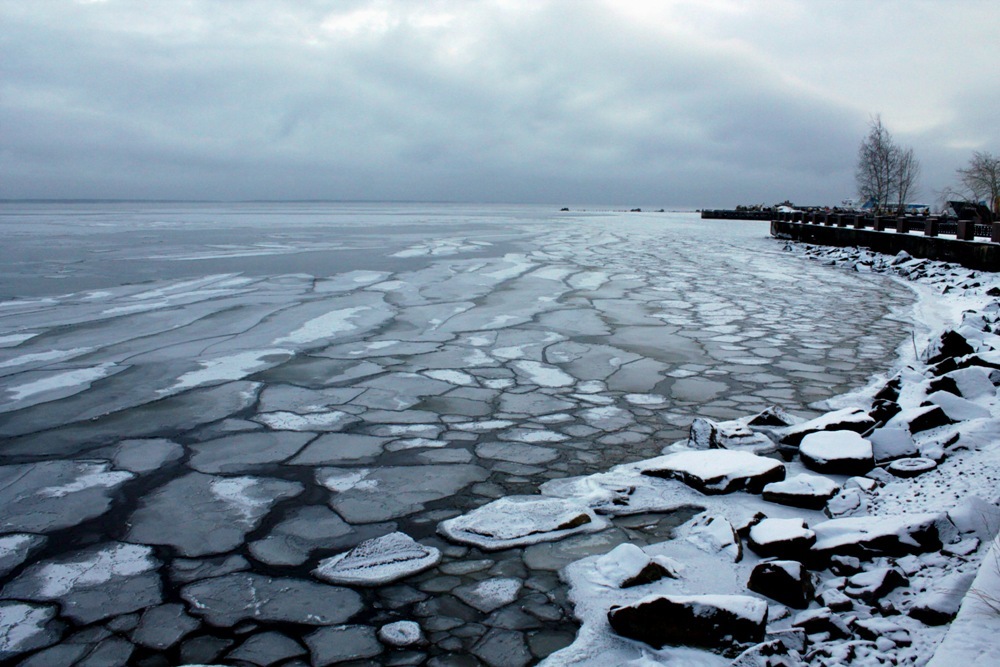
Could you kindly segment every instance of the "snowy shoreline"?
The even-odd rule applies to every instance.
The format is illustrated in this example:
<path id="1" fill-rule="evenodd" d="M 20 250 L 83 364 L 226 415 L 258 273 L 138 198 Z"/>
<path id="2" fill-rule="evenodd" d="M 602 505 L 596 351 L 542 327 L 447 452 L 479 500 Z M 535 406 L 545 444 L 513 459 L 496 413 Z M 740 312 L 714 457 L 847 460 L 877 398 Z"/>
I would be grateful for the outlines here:
<path id="1" fill-rule="evenodd" d="M 580 665 L 727 664 L 749 644 L 722 640 L 711 652 L 647 638 L 645 643 L 621 637 L 609 625 L 609 609 L 628 606 L 634 610 L 659 599 L 679 602 L 736 598 L 768 601 L 765 641 L 752 646 L 732 665 L 852 664 L 923 664 L 937 652 L 938 665 L 990 656 L 992 634 L 1000 630 L 1000 614 L 982 601 L 1000 598 L 996 574 L 983 567 L 976 584 L 989 590 L 970 589 L 999 524 L 1000 412 L 996 388 L 1000 381 L 1000 338 L 991 332 L 1000 318 L 1000 276 L 903 256 L 892 258 L 852 248 L 838 249 L 790 244 L 785 248 L 846 269 L 886 273 L 906 282 L 917 295 L 912 324 L 926 339 L 918 352 L 918 335 L 900 346 L 894 367 L 862 388 L 824 402 L 832 412 L 806 424 L 749 427 L 750 417 L 693 429 L 690 439 L 664 447 L 664 457 L 617 466 L 606 472 L 543 484 L 538 504 L 562 502 L 563 519 L 578 511 L 614 517 L 698 507 L 705 510 L 676 531 L 672 539 L 642 549 L 629 545 L 573 563 L 563 571 L 582 626 L 575 643 L 543 660 L 544 665 Z M 714 495 L 719 489 L 694 490 L 691 478 L 720 467 L 719 447 L 755 459 L 781 446 L 789 479 L 814 492 L 820 480 L 831 480 L 837 494 L 819 499 L 827 514 L 739 491 L 734 495 Z M 807 562 L 814 574 L 804 576 L 808 592 L 802 612 L 745 590 L 753 570 L 785 553 Z M 867 445 L 870 472 L 824 469 L 813 458 L 805 466 L 793 453 L 809 435 L 789 448 L 789 434 L 817 430 L 837 457 L 846 448 L 846 434 Z M 450 522 L 442 531 L 451 539 L 462 539 L 454 524 L 474 523 L 480 538 L 490 524 L 508 539 L 521 528 L 530 542 L 565 536 L 565 525 L 530 524 L 487 506 Z M 622 581 L 659 567 L 651 582 L 632 586 Z M 733 452 L 717 475 L 728 480 L 740 477 L 732 465 Z M 961 611 L 941 651 L 936 651 L 961 603 Z M 599 527 L 581 516 L 577 531 Z M 819 561 L 814 558 L 822 544 L 830 548 Z M 899 478 L 885 471 L 888 466 L 904 470 Z M 550 518 L 556 511 L 548 505 L 539 515 Z M 882 529 L 881 542 L 864 540 Z M 711 460 L 681 464 L 679 457 Z M 796 538 L 811 539 L 804 553 Z M 926 545 L 915 537 L 934 533 Z M 670 475 L 650 469 L 663 465 Z"/>

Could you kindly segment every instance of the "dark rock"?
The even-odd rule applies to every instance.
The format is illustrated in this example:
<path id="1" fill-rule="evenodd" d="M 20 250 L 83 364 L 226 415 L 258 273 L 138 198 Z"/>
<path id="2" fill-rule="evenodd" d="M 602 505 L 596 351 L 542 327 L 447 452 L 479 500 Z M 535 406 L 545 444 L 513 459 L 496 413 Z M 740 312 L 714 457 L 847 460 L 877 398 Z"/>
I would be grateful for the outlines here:
<path id="1" fill-rule="evenodd" d="M 767 618 L 767 605 L 762 599 L 746 596 L 711 595 L 707 596 L 650 596 L 627 606 L 614 606 L 608 613 L 609 624 L 621 636 L 645 642 L 657 649 L 667 645 L 686 645 L 718 650 L 731 649 L 740 644 L 761 642 L 764 637 Z"/>
<path id="2" fill-rule="evenodd" d="M 893 417 L 901 412 L 902 409 L 900 405 L 894 401 L 885 399 L 875 399 L 869 412 L 870 416 L 878 423 L 883 424 L 887 422 Z"/>
<path id="3" fill-rule="evenodd" d="M 855 603 L 840 590 L 835 588 L 831 588 L 823 592 L 817 596 L 817 600 L 822 606 L 827 607 L 834 611 L 838 612 L 852 610 Z"/>
<path id="4" fill-rule="evenodd" d="M 824 431 L 830 431 L 843 430 L 864 433 L 877 423 L 867 412 L 858 408 L 845 408 L 821 416 L 817 418 L 788 428 L 783 431 L 781 437 L 781 443 L 788 445 L 797 446 L 808 434 Z"/>
<path id="5" fill-rule="evenodd" d="M 872 444 L 854 431 L 840 430 L 831 430 L 807 434 L 800 443 L 800 458 L 804 465 L 814 471 L 828 474 L 863 475 L 874 467 L 874 458 Z"/>
<path id="6" fill-rule="evenodd" d="M 903 573 L 893 567 L 882 567 L 858 573 L 848 578 L 844 591 L 847 596 L 870 603 L 880 599 L 894 589 L 909 585 L 909 580 Z"/>
<path id="7" fill-rule="evenodd" d="M 749 420 L 748 425 L 758 427 L 784 427 L 791 426 L 795 423 L 795 419 L 790 416 L 785 410 L 777 406 L 772 406 L 759 413 Z"/>
<path id="8" fill-rule="evenodd" d="M 775 639 L 757 644 L 749 648 L 742 653 L 731 663 L 732 667 L 794 667 L 801 664 L 799 660 L 791 656 L 789 648 L 779 640 Z"/>
<path id="9" fill-rule="evenodd" d="M 760 493 L 765 485 L 785 478 L 785 467 L 781 462 L 747 452 L 715 449 L 680 452 L 652 459 L 648 466 L 640 471 L 645 475 L 679 480 L 706 495 L 724 494 L 742 490 L 752 493 Z"/>
<path id="10" fill-rule="evenodd" d="M 832 572 L 839 576 L 849 576 L 856 574 L 862 570 L 861 560 L 857 557 L 838 555 L 834 555 L 829 560 L 829 565 Z"/>
<path id="11" fill-rule="evenodd" d="M 808 554 L 816 539 L 815 532 L 810 529 L 803 519 L 768 519 L 761 520 L 749 530 L 748 545 L 754 552 L 763 557 L 772 557 L 796 560 Z"/>
<path id="12" fill-rule="evenodd" d="M 934 626 L 949 623 L 957 614 L 966 594 L 970 587 L 974 578 L 975 574 L 958 574 L 946 576 L 929 590 L 917 595 L 908 611 L 908 615 L 928 625 Z"/>
<path id="13" fill-rule="evenodd" d="M 953 358 L 962 357 L 974 353 L 975 349 L 970 345 L 965 337 L 953 330 L 947 330 L 933 343 L 929 351 L 931 355 L 927 360 L 927 364 L 936 364 L 947 358 Z"/>
<path id="14" fill-rule="evenodd" d="M 896 375 L 883 386 L 874 396 L 874 399 L 894 402 L 898 400 L 902 383 L 900 375 Z"/>
<path id="15" fill-rule="evenodd" d="M 895 421 L 902 421 L 907 427 L 911 434 L 915 434 L 919 432 L 924 431 L 954 423 L 939 406 L 931 404 L 922 406 L 914 409 L 905 411 L 896 416 Z"/>
<path id="16" fill-rule="evenodd" d="M 834 555 L 852 556 L 865 560 L 878 556 L 897 556 L 941 550 L 941 530 L 954 530 L 944 513 L 922 513 L 879 517 L 852 517 L 833 519 L 812 526 L 818 537 L 812 553 L 818 559 L 828 559 Z"/>
<path id="17" fill-rule="evenodd" d="M 890 619 L 875 617 L 869 619 L 855 620 L 852 625 L 858 636 L 864 639 L 873 641 L 883 637 L 893 642 L 900 648 L 912 645 L 912 639 L 908 631 L 896 622 Z"/>
<path id="18" fill-rule="evenodd" d="M 849 639 L 853 634 L 849 627 L 836 615 L 829 608 L 824 607 L 801 612 L 792 620 L 792 626 L 802 628 L 808 635 L 825 634 L 831 639 Z"/>
<path id="19" fill-rule="evenodd" d="M 961 393 L 956 382 L 953 377 L 946 375 L 944 376 L 936 377 L 929 382 L 926 393 L 929 394 L 939 391 L 945 391 L 957 395 L 961 395 Z"/>
<path id="20" fill-rule="evenodd" d="M 759 563 L 753 570 L 747 585 L 748 589 L 761 594 L 783 604 L 796 609 L 803 609 L 807 607 L 814 596 L 815 590 L 810 573 L 800 562 L 789 560 L 777 560 Z"/>
<path id="21" fill-rule="evenodd" d="M 769 484 L 762 491 L 762 498 L 766 501 L 772 502 L 788 506 L 819 510 L 826 506 L 827 502 L 838 492 L 839 486 L 829 478 L 804 474 L 799 474 L 783 481 Z"/>

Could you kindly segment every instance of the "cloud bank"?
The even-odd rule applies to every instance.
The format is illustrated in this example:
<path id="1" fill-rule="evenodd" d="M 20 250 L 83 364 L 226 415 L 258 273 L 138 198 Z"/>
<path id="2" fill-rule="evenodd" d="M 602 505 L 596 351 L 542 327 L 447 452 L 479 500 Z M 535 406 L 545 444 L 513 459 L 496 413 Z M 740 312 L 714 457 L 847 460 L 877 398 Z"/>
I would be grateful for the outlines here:
<path id="1" fill-rule="evenodd" d="M 924 167 L 923 199 L 948 183 L 973 150 L 1000 151 L 995 111 L 1000 103 L 1000 47 L 992 32 L 1000 22 L 1000 6 L 990 2 L 742 2 L 550 0 L 337 0 L 143 0 L 0 0 L 4 36 L 0 43 L 0 198 L 144 198 L 422 200 L 717 206 L 791 199 L 800 203 L 834 203 L 852 194 L 855 153 L 870 115 L 879 112 L 900 143 L 913 146 Z"/>

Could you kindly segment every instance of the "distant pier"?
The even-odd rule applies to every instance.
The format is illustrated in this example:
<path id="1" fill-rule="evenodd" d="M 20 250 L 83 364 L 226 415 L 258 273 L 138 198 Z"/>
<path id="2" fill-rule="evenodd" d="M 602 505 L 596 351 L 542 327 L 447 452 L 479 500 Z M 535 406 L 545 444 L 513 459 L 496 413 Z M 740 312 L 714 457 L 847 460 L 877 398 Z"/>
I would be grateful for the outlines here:
<path id="1" fill-rule="evenodd" d="M 877 252 L 894 255 L 904 251 L 915 257 L 954 262 L 973 269 L 1000 272 L 1000 222 L 981 223 L 977 220 L 958 219 L 940 216 L 886 216 L 867 214 L 818 211 L 794 211 L 790 212 L 767 212 L 771 222 L 771 233 L 774 237 L 823 245 L 865 247 Z"/>

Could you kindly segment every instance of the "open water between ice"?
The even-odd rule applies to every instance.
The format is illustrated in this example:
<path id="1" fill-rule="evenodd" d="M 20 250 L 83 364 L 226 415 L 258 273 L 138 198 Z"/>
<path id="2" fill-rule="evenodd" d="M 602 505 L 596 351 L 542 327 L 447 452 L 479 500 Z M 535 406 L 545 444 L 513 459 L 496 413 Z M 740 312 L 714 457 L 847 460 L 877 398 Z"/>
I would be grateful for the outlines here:
<path id="1" fill-rule="evenodd" d="M 494 552 L 450 542 L 437 533 L 438 524 L 502 497 L 536 494 L 545 481 L 599 472 L 615 464 L 655 456 L 663 446 L 683 438 L 695 416 L 729 420 L 775 404 L 807 417 L 811 404 L 862 385 L 889 366 L 909 329 L 900 316 L 913 301 L 908 289 L 882 276 L 848 273 L 785 253 L 762 222 L 701 221 L 692 213 L 562 213 L 536 207 L 296 204 L 21 204 L 0 204 L 0 230 L 5 258 L 0 269 L 0 657 L 35 665 L 205 663 L 263 665 L 329 664 L 360 658 L 383 664 L 519 665 L 534 662 L 572 641 L 576 627 L 557 573 L 565 564 L 620 544 L 658 542 L 690 514 L 620 517 L 600 532 Z M 334 557 L 363 542 L 396 533 L 386 561 L 412 553 L 425 570 L 400 578 L 333 584 Z"/>

